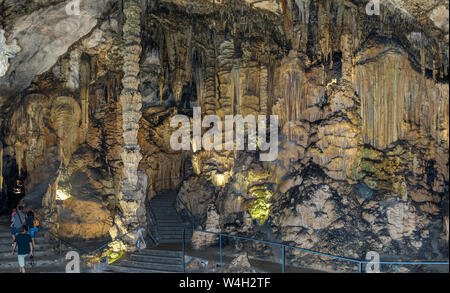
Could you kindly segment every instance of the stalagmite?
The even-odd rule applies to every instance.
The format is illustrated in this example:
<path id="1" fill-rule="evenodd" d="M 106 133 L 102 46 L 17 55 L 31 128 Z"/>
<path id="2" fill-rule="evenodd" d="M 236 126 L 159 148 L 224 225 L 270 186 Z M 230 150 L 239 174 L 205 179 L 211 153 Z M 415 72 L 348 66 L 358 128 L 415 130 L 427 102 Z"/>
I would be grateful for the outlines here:
<path id="1" fill-rule="evenodd" d="M 122 80 L 123 88 L 120 98 L 120 102 L 122 106 L 124 146 L 121 155 L 123 163 L 123 176 L 119 198 L 121 214 L 115 217 L 115 224 L 110 231 L 111 236 L 114 238 L 123 233 L 128 233 L 124 239 L 125 245 L 128 250 L 135 250 L 138 233 L 137 226 L 145 226 L 146 220 L 144 203 L 146 194 L 147 180 L 147 176 L 144 171 L 137 169 L 142 157 L 137 139 L 137 135 L 139 128 L 139 121 L 142 115 L 141 111 L 142 105 L 142 97 L 139 91 L 140 80 L 138 76 L 140 71 L 139 62 L 142 49 L 141 44 L 141 14 L 142 10 L 137 0 L 126 0 L 124 3 L 124 15 L 126 20 L 123 28 L 124 50 L 124 75 Z M 122 247 L 116 247 L 118 250 Z"/>

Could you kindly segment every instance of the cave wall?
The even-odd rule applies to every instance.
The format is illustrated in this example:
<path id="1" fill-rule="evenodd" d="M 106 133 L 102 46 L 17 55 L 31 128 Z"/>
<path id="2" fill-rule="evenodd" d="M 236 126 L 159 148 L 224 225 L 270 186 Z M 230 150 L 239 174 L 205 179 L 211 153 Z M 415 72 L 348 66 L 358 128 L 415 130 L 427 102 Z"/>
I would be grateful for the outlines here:
<path id="1" fill-rule="evenodd" d="M 8 74 L 0 79 L 0 108 L 2 113 L 3 157 L 16 162 L 19 172 L 26 171 L 25 191 L 42 203 L 42 212 L 51 227 L 65 237 L 97 238 L 109 235 L 111 226 L 116 226 L 114 236 L 142 220 L 144 215 L 136 209 L 145 200 L 131 196 L 133 207 L 123 205 L 124 180 L 145 176 L 141 192 L 147 199 L 164 189 L 175 189 L 202 226 L 206 224 L 207 212 L 212 203 L 218 211 L 217 225 L 223 233 L 236 233 L 257 238 L 268 238 L 303 247 L 362 259 L 370 249 L 390 255 L 407 254 L 422 259 L 448 258 L 448 151 L 449 147 L 448 82 L 448 1 L 420 1 L 421 10 L 407 1 L 395 4 L 382 0 L 381 15 L 368 16 L 365 11 L 366 1 L 289 1 L 178 1 L 147 1 L 129 12 L 116 1 L 105 1 L 82 9 L 87 20 L 76 32 L 59 36 L 61 26 L 37 20 L 62 10 L 64 1 L 49 1 L 22 11 L 9 1 L 0 1 L 3 13 L 0 23 L 5 29 L 8 42 L 16 38 L 23 51 L 11 59 Z M 259 162 L 256 151 L 205 151 L 196 146 L 189 152 L 173 151 L 170 146 L 170 118 L 177 114 L 190 113 L 195 105 L 201 107 L 202 115 L 279 115 L 279 153 L 276 162 Z M 39 39 L 33 28 L 24 25 L 29 22 L 54 27 L 55 39 L 65 39 L 62 45 Z M 329 263 L 291 254 L 294 261 L 320 264 L 318 268 L 333 269 Z M 140 153 L 124 163 L 121 151 L 128 146 Z M 125 25 L 131 14 L 140 21 Z M 58 193 L 71 196 L 66 200 L 58 199 Z M 37 61 L 40 69 L 29 70 Z M 36 41 L 40 46 L 27 46 Z"/>

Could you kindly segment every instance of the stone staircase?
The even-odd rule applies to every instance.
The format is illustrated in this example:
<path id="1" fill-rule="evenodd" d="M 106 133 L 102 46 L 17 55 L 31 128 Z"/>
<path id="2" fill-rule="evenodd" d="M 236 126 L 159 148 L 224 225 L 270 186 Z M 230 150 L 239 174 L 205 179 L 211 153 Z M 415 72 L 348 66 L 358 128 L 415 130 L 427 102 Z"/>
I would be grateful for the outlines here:
<path id="1" fill-rule="evenodd" d="M 52 245 L 43 237 L 42 233 L 38 232 L 35 239 L 36 246 L 35 246 L 33 267 L 31 265 L 31 261 L 27 256 L 26 261 L 26 271 L 33 273 L 46 272 L 44 273 L 59 272 L 65 272 L 65 266 L 57 254 L 53 249 Z M 0 273 L 19 273 L 19 267 L 17 257 L 17 247 L 14 255 L 11 254 L 12 248 L 12 240 L 7 220 L 3 220 L 0 224 Z"/>
<path id="2" fill-rule="evenodd" d="M 150 202 L 155 217 L 158 225 L 159 239 L 159 244 L 157 247 L 145 249 L 127 256 L 113 264 L 105 266 L 104 272 L 129 273 L 183 273 L 182 253 L 181 249 L 183 228 L 189 228 L 190 224 L 183 221 L 175 209 L 176 193 L 168 191 L 160 194 L 153 198 Z M 192 231 L 185 230 L 185 244 L 191 243 Z"/>
<path id="3" fill-rule="evenodd" d="M 151 249 L 144 249 L 138 252 L 133 253 L 128 257 L 117 262 L 111 265 L 107 265 L 104 270 L 104 272 L 119 273 L 183 273 L 182 255 L 182 251 L 175 251 Z"/>
<path id="4" fill-rule="evenodd" d="M 182 243 L 182 238 L 183 228 L 187 228 L 191 227 L 189 223 L 183 221 L 181 217 L 177 212 L 175 206 L 175 204 L 177 193 L 168 191 L 160 194 L 154 197 L 150 202 L 150 204 L 154 212 L 158 225 L 159 239 L 159 243 L 163 244 L 170 243 Z M 185 239 L 186 243 L 190 242 L 192 235 L 192 231 L 186 230 Z"/>

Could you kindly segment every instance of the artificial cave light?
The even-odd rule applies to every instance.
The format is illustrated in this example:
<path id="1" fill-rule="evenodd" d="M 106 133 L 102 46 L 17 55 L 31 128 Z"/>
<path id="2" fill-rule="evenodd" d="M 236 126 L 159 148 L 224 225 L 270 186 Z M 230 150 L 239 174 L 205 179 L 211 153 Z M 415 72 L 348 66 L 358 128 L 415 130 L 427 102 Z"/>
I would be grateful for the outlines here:
<path id="1" fill-rule="evenodd" d="M 255 188 L 251 188 L 249 191 L 253 198 L 257 198 L 249 205 L 249 212 L 252 218 L 252 219 L 256 219 L 260 221 L 261 225 L 265 223 L 269 216 L 270 212 L 270 208 L 273 204 L 269 203 L 272 193 L 265 186 L 262 190 L 259 186 Z"/>
<path id="2" fill-rule="evenodd" d="M 223 174 L 215 174 L 213 179 L 215 187 L 216 186 L 224 186 L 225 184 L 226 178 L 225 180 L 225 175 Z"/>
<path id="3" fill-rule="evenodd" d="M 118 260 L 122 257 L 123 253 L 123 251 L 116 252 L 112 251 L 111 251 L 107 253 L 108 257 L 108 264 L 111 264 Z"/>
<path id="4" fill-rule="evenodd" d="M 229 180 L 232 175 L 232 172 L 226 172 L 222 174 L 219 174 L 217 173 L 213 175 L 213 181 L 214 185 L 218 187 L 222 187 L 226 185 L 227 184 Z"/>
<path id="5" fill-rule="evenodd" d="M 70 195 L 61 190 L 57 190 L 56 193 L 56 199 L 59 200 L 65 201 L 66 200 L 71 197 Z"/>

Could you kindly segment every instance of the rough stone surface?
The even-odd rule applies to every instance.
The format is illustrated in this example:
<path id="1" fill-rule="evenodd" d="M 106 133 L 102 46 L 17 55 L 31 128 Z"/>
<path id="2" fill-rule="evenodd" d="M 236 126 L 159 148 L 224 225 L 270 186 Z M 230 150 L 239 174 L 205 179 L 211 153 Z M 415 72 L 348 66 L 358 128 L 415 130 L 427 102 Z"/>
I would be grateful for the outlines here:
<path id="1" fill-rule="evenodd" d="M 191 242 L 192 248 L 197 250 L 205 248 L 209 246 L 217 244 L 219 237 L 215 234 L 205 233 L 194 231 Z M 220 229 L 219 216 L 213 204 L 208 206 L 206 223 L 204 229 L 196 229 L 198 230 L 202 230 L 215 233 L 220 233 Z"/>

